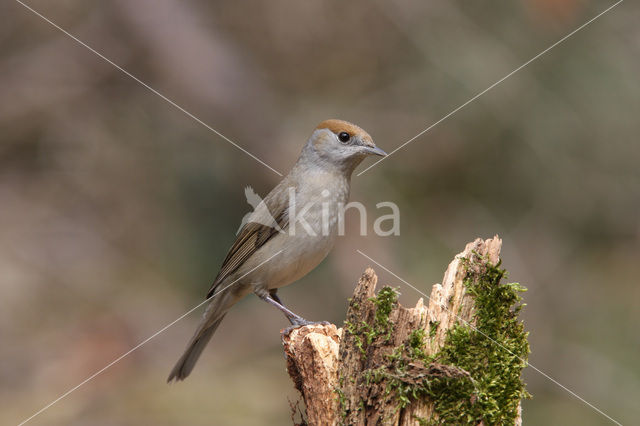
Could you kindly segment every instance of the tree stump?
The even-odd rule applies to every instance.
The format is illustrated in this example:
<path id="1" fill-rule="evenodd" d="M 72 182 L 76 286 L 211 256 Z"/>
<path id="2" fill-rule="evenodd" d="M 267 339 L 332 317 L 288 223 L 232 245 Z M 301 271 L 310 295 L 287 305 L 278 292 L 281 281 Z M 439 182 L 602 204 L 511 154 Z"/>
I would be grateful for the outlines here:
<path id="1" fill-rule="evenodd" d="M 467 245 L 464 251 L 456 256 L 445 272 L 442 284 L 433 285 L 427 306 L 419 299 L 415 307 L 406 309 L 397 302 L 397 289 L 385 286 L 376 294 L 377 275 L 369 267 L 360 279 L 349 302 L 345 326 L 315 324 L 294 329 L 282 336 L 288 372 L 306 405 L 306 417 L 301 424 L 320 425 L 394 425 L 463 424 L 480 425 L 521 423 L 520 401 L 528 396 L 521 378 L 521 371 L 526 365 L 529 350 L 526 331 L 517 316 L 521 307 L 519 293 L 525 290 L 516 283 L 502 283 L 505 271 L 499 268 L 501 241 L 497 236 L 485 241 L 478 239 Z"/>

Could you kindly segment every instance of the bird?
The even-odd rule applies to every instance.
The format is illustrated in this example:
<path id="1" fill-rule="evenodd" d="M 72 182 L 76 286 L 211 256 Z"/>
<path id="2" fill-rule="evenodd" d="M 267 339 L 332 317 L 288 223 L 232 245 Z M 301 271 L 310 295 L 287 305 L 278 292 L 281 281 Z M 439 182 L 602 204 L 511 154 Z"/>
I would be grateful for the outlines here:
<path id="1" fill-rule="evenodd" d="M 349 198 L 351 176 L 355 168 L 368 156 L 387 156 L 383 150 L 376 146 L 369 134 L 357 125 L 338 119 L 331 119 L 320 122 L 304 145 L 296 162 L 289 172 L 258 205 L 241 229 L 227 255 L 207 295 L 208 303 L 200 323 L 182 355 L 168 376 L 167 382 L 184 380 L 192 371 L 199 357 L 230 308 L 252 292 L 261 299 L 282 311 L 293 327 L 313 324 L 286 307 L 277 295 L 277 290 L 298 280 L 314 269 L 327 255 L 332 248 L 338 232 L 338 216 Z"/>

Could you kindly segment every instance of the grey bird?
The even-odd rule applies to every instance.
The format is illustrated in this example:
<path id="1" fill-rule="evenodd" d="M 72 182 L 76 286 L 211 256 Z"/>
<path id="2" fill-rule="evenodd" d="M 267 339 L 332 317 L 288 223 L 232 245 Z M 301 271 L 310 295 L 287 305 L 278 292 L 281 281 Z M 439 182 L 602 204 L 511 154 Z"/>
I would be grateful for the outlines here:
<path id="1" fill-rule="evenodd" d="M 207 295 L 209 301 L 202 320 L 183 354 L 171 372 L 167 381 L 183 380 L 190 374 L 202 352 L 230 308 L 245 296 L 252 292 L 260 298 L 281 310 L 293 326 L 302 326 L 311 323 L 285 307 L 277 295 L 277 290 L 303 277 L 317 266 L 326 256 L 333 246 L 338 229 L 339 210 L 348 202 L 352 172 L 369 155 L 386 156 L 385 152 L 374 144 L 369 134 L 359 127 L 346 121 L 332 119 L 321 122 L 305 144 L 297 161 L 289 173 L 264 199 L 251 215 L 229 251 L 213 284 Z"/>

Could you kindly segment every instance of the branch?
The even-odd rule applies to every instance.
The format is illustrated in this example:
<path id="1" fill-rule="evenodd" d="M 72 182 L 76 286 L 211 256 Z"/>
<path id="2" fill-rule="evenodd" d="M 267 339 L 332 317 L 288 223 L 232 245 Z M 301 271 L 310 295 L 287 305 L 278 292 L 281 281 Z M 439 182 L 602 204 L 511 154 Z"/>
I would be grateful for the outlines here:
<path id="1" fill-rule="evenodd" d="M 529 349 L 524 328 L 518 317 L 521 286 L 501 283 L 506 271 L 499 269 L 500 238 L 484 240 L 478 239 L 471 243 L 451 262 L 444 275 L 443 282 L 433 286 L 427 307 L 420 298 L 414 308 L 406 308 L 397 303 L 397 290 L 385 286 L 376 294 L 377 275 L 369 267 L 360 279 L 349 302 L 344 328 L 339 329 L 333 324 L 325 325 L 317 324 L 294 329 L 283 337 L 288 373 L 305 401 L 307 421 L 310 425 L 363 424 L 415 425 L 445 423 L 468 424 L 521 424 L 520 400 L 529 396 L 519 375 L 525 366 Z"/>

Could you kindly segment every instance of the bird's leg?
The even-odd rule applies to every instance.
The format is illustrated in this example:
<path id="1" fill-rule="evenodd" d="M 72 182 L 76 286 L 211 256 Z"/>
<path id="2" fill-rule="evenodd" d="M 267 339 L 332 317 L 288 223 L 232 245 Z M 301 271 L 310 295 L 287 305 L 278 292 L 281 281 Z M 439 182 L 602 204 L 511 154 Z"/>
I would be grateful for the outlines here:
<path id="1" fill-rule="evenodd" d="M 290 310 L 286 308 L 277 295 L 275 289 L 270 291 L 262 289 L 256 289 L 255 294 L 261 299 L 269 303 L 277 308 L 284 313 L 284 314 L 293 326 L 302 326 L 312 324 L 314 323 L 301 317 Z"/>

